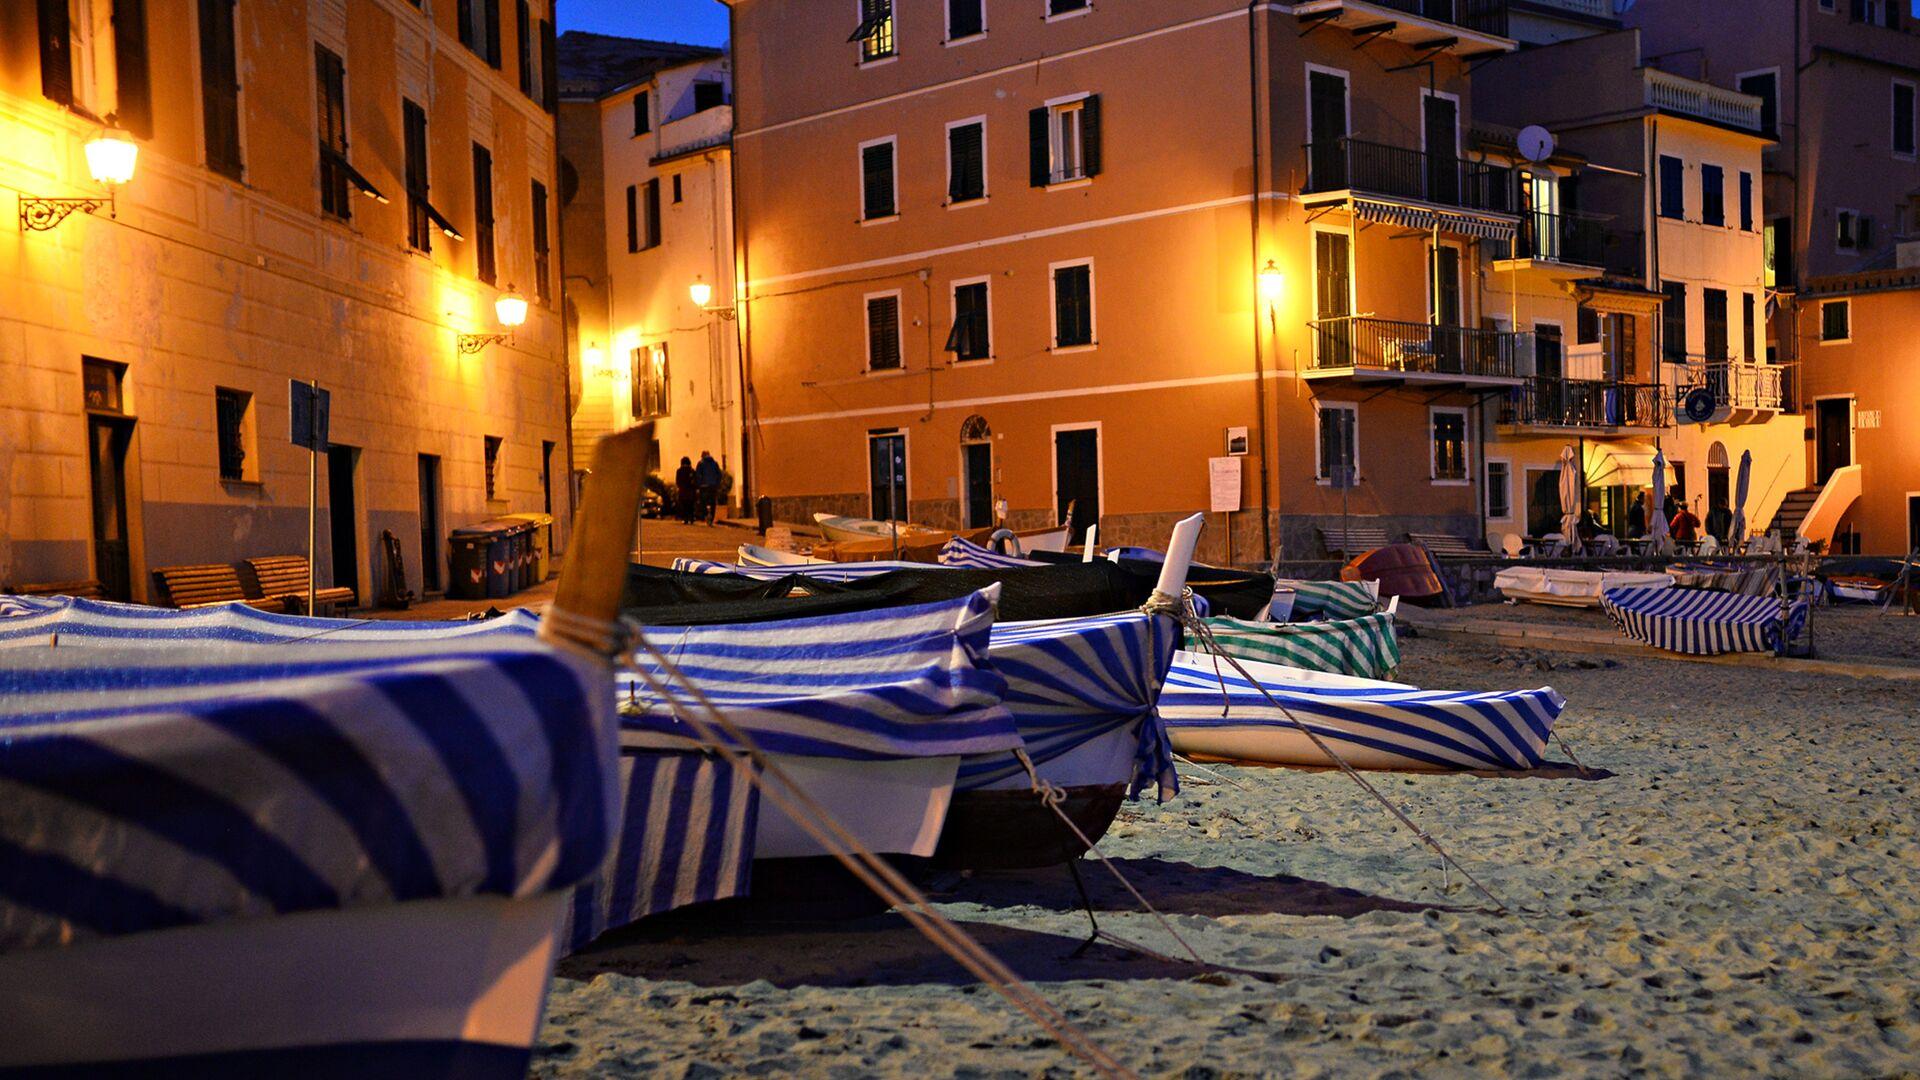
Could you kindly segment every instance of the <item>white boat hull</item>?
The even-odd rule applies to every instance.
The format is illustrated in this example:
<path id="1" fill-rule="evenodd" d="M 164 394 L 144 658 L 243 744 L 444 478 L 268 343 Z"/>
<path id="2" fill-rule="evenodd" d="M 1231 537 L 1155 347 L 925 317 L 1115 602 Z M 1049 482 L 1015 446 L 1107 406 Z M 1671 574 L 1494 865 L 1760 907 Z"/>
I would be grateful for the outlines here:
<path id="1" fill-rule="evenodd" d="M 1305 734 L 1296 729 L 1267 725 L 1250 725 L 1246 727 L 1190 728 L 1170 727 L 1170 738 L 1176 753 L 1199 760 L 1265 764 L 1281 766 L 1338 768 L 1337 763 L 1322 753 Z M 1329 737 L 1330 746 L 1353 768 L 1367 770 L 1447 771 L 1426 761 Z"/>
<path id="2" fill-rule="evenodd" d="M 952 799 L 959 758 L 955 756 L 875 761 L 857 761 L 818 757 L 773 755 L 771 760 L 869 850 L 882 854 L 932 855 Z M 758 859 L 820 856 L 831 853 L 763 795 L 759 803 L 753 858 Z"/>
<path id="3" fill-rule="evenodd" d="M 1036 764 L 1035 772 L 1041 779 L 1059 787 L 1098 786 L 1131 781 L 1134 773 L 1141 721 L 1137 720 L 1088 740 L 1058 756 Z M 1033 783 L 1022 769 L 1016 774 L 982 785 L 979 790 L 1029 789 Z"/>
<path id="4" fill-rule="evenodd" d="M 195 1077 L 296 1075 L 394 1075 L 396 1067 L 418 1077 L 524 1077 L 544 1007 L 568 891 L 521 899 L 490 897 L 416 901 L 231 921 L 135 934 L 0 956 L 0 1001 L 5 1003 L 7 1033 L 0 1041 L 0 1068 L 63 1066 L 93 1075 L 140 1066 Z"/>

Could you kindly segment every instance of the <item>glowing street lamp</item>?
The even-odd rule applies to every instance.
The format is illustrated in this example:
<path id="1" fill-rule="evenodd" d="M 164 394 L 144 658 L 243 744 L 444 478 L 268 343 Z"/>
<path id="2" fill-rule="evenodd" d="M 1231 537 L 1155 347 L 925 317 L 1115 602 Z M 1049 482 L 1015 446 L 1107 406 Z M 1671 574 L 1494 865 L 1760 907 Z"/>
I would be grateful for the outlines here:
<path id="1" fill-rule="evenodd" d="M 1261 299 L 1271 307 L 1277 304 L 1284 290 L 1285 278 L 1272 258 L 1258 271 L 1258 289 Z"/>
<path id="2" fill-rule="evenodd" d="M 117 217 L 116 188 L 132 180 L 138 155 L 138 146 L 123 130 L 110 126 L 84 146 L 90 177 L 108 188 L 107 197 L 59 198 L 43 198 L 22 195 L 19 199 L 19 219 L 23 229 L 41 231 L 53 229 L 74 212 L 93 214 L 102 207 L 108 208 L 110 217 Z"/>
<path id="3" fill-rule="evenodd" d="M 490 344 L 509 343 L 513 340 L 512 330 L 524 324 L 528 311 L 528 302 L 510 285 L 495 301 L 496 320 L 508 331 L 503 333 L 459 334 L 457 340 L 457 351 L 463 355 L 477 354 Z"/>
<path id="4" fill-rule="evenodd" d="M 692 301 L 696 306 L 705 309 L 711 301 L 712 293 L 712 286 L 697 278 L 689 287 L 689 294 Z"/>

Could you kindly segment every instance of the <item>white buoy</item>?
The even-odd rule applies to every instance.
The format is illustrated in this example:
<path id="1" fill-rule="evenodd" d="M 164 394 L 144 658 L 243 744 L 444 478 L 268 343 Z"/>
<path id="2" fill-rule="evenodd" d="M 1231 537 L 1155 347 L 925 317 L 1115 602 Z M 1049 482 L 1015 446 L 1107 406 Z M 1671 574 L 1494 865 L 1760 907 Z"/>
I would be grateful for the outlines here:
<path id="1" fill-rule="evenodd" d="M 1155 591 L 1169 598 L 1178 598 L 1182 593 L 1205 516 L 1197 513 L 1176 523 Z"/>

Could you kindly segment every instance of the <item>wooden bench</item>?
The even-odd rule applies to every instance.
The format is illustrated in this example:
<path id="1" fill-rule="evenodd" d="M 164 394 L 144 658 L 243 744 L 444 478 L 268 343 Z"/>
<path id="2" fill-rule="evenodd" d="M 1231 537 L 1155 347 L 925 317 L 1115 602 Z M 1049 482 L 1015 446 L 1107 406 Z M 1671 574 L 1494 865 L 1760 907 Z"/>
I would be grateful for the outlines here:
<path id="1" fill-rule="evenodd" d="M 182 610 L 236 602 L 264 610 L 283 611 L 287 605 L 277 598 L 249 597 L 244 590 L 237 570 L 230 563 L 155 568 L 153 575 L 159 593 L 165 597 L 168 605 Z"/>
<path id="2" fill-rule="evenodd" d="M 1385 527 L 1377 525 L 1349 525 L 1344 528 L 1337 526 L 1321 526 L 1319 530 L 1325 550 L 1330 554 L 1350 557 L 1388 546 L 1391 542 Z"/>
<path id="3" fill-rule="evenodd" d="M 70 596 L 91 599 L 103 599 L 103 590 L 99 581 L 92 579 L 71 581 L 12 585 L 0 587 L 0 594 L 36 596 Z"/>
<path id="4" fill-rule="evenodd" d="M 1490 553 L 1484 544 L 1477 546 L 1465 539 L 1447 533 L 1428 533 L 1410 532 L 1409 537 L 1410 541 L 1424 548 L 1432 555 L 1438 557 L 1467 557 Z"/>
<path id="5" fill-rule="evenodd" d="M 308 561 L 304 556 L 290 555 L 255 558 L 245 560 L 253 579 L 255 596 L 274 601 L 289 611 L 301 611 L 305 608 L 308 582 Z M 345 587 L 316 588 L 314 595 L 315 607 L 352 604 L 358 599 L 355 590 Z"/>

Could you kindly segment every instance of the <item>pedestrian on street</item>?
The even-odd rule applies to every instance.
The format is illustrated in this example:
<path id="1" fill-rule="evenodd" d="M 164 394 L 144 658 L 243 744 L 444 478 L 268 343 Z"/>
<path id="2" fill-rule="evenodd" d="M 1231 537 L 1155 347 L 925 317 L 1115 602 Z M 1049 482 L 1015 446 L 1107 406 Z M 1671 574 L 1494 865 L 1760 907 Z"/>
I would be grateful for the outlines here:
<path id="1" fill-rule="evenodd" d="M 695 470 L 695 476 L 699 500 L 698 513 L 708 526 L 714 525 L 720 486 L 722 482 L 722 470 L 709 451 L 703 450 L 701 458 Z"/>
<path id="2" fill-rule="evenodd" d="M 1701 524 L 1700 520 L 1690 508 L 1682 504 L 1670 523 L 1670 534 L 1675 542 L 1681 544 L 1692 544 L 1697 542 L 1699 538 L 1698 534 Z"/>
<path id="3" fill-rule="evenodd" d="M 691 524 L 694 519 L 697 495 L 697 483 L 696 474 L 690 458 L 683 456 L 675 475 L 676 517 L 684 524 Z"/>

